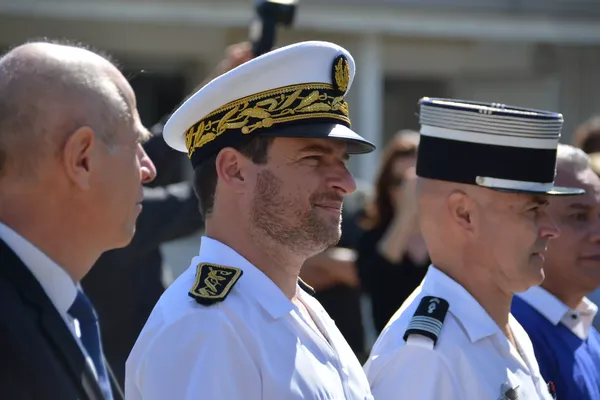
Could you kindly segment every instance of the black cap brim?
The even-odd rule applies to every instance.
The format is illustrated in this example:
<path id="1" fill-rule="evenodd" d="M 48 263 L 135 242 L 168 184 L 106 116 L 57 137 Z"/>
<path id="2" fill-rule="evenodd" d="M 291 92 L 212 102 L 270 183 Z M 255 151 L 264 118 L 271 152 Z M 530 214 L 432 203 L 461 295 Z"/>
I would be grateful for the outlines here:
<path id="1" fill-rule="evenodd" d="M 375 145 L 362 137 L 345 125 L 327 122 L 311 122 L 308 123 L 278 128 L 273 128 L 261 133 L 262 136 L 299 138 L 306 138 L 329 139 L 341 140 L 347 143 L 347 154 L 364 154 L 372 152 L 376 147 Z"/>

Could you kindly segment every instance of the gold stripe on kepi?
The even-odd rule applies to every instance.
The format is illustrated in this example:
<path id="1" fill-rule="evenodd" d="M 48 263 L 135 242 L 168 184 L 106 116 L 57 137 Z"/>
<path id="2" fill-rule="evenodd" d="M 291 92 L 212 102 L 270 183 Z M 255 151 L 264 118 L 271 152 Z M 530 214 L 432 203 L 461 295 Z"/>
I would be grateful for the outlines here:
<path id="1" fill-rule="evenodd" d="M 208 305 L 223 301 L 228 295 L 235 284 L 243 274 L 242 269 L 231 267 L 208 263 L 201 263 L 197 265 L 196 278 L 193 286 L 189 293 L 190 297 L 194 298 L 199 304 Z"/>
<path id="2" fill-rule="evenodd" d="M 229 131 L 241 132 L 244 136 L 250 134 L 262 128 L 270 128 L 276 125 L 285 124 L 306 120 L 325 119 L 332 120 L 350 127 L 350 122 L 348 105 L 338 90 L 331 85 L 323 83 L 293 85 L 263 92 L 234 101 L 215 111 L 197 122 L 185 132 L 186 143 L 189 158 L 198 149 L 211 142 L 221 135 Z"/>

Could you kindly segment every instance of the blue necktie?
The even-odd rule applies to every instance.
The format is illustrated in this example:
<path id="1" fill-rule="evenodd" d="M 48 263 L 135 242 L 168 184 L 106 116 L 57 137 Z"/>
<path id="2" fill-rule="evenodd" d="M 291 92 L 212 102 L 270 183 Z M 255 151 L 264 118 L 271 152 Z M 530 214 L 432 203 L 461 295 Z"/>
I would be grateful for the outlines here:
<path id="1" fill-rule="evenodd" d="M 81 341 L 87 352 L 94 364 L 98 377 L 99 384 L 103 393 L 107 400 L 113 400 L 110 382 L 106 367 L 104 363 L 98 320 L 94 309 L 91 303 L 85 294 L 79 289 L 76 298 L 68 313 L 74 318 L 78 320 L 81 334 Z"/>

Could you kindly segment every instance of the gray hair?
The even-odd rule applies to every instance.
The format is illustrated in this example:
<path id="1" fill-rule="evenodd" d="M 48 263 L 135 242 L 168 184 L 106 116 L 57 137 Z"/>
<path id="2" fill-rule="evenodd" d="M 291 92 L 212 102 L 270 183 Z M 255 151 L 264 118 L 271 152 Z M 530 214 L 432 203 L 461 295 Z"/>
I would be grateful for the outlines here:
<path id="1" fill-rule="evenodd" d="M 557 168 L 560 167 L 569 166 L 574 169 L 574 172 L 577 173 L 585 170 L 590 168 L 590 157 L 582 150 L 573 146 L 565 144 L 559 143 L 557 150 Z"/>

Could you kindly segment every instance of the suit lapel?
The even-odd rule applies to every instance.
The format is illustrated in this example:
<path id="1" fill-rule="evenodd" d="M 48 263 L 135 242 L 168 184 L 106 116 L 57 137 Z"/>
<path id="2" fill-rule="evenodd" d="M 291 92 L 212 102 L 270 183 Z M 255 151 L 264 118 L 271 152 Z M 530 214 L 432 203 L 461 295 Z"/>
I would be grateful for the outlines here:
<path id="1" fill-rule="evenodd" d="M 38 311 L 40 318 L 40 331 L 47 339 L 49 343 L 66 366 L 78 386 L 82 387 L 90 399 L 99 400 L 104 398 L 97 381 L 75 339 L 62 318 L 48 297 L 39 283 L 24 264 L 4 242 L 0 239 L 0 267 L 12 281 L 26 303 Z"/>

